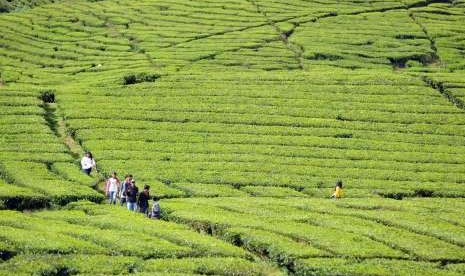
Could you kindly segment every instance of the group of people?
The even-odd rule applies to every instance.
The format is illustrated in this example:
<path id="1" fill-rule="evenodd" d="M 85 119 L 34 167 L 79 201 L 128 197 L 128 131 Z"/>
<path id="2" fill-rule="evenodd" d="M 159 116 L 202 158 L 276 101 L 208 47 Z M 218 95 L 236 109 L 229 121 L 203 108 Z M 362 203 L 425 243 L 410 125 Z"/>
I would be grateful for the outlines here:
<path id="1" fill-rule="evenodd" d="M 150 191 L 150 185 L 144 185 L 143 189 L 140 193 L 133 175 L 127 174 L 122 182 L 119 178 L 116 172 L 113 172 L 111 176 L 107 180 L 105 184 L 105 193 L 108 198 L 108 203 L 116 205 L 118 201 L 121 206 L 126 205 L 128 210 L 142 213 L 151 218 L 156 219 L 160 219 L 160 206 L 157 198 L 153 196 L 153 202 L 152 207 L 149 212 L 149 204 L 151 200 Z"/>
<path id="2" fill-rule="evenodd" d="M 110 204 L 116 205 L 117 201 L 122 206 L 126 204 L 128 210 L 142 213 L 146 215 L 150 218 L 156 219 L 160 219 L 160 206 L 157 197 L 153 197 L 153 202 L 152 207 L 149 212 L 149 204 L 151 200 L 150 191 L 150 185 L 144 185 L 143 191 L 139 193 L 139 189 L 136 185 L 136 182 L 132 175 L 128 174 L 125 177 L 123 181 L 119 179 L 116 172 L 113 172 L 110 177 L 106 181 L 104 190 Z M 96 169 L 96 163 L 91 152 L 86 152 L 84 157 L 81 160 L 81 168 L 85 174 L 90 175 L 93 169 Z"/>
<path id="3" fill-rule="evenodd" d="M 129 174 L 125 176 L 124 181 L 120 181 L 116 172 L 113 172 L 110 178 L 107 179 L 105 187 L 105 194 L 109 199 L 109 204 L 116 204 L 118 200 L 122 207 L 125 203 L 129 211 L 138 211 L 147 215 L 148 217 L 158 219 L 160 216 L 160 208 L 158 200 L 155 196 L 153 200 L 154 201 L 150 212 L 149 213 L 150 190 L 150 185 L 145 185 L 142 192 L 140 192 L 132 175 Z M 90 175 L 92 169 L 96 169 L 96 163 L 92 156 L 92 153 L 87 152 L 81 161 L 81 166 L 84 173 Z M 341 180 L 337 180 L 334 190 L 330 198 L 338 199 L 342 198 L 342 188 L 343 184 Z"/>

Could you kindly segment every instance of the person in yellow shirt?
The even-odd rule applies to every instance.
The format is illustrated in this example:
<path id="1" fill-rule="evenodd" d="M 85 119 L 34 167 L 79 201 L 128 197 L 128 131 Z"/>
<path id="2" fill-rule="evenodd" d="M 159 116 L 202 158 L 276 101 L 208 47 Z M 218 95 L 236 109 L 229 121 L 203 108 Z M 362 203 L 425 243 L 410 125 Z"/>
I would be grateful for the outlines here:
<path id="1" fill-rule="evenodd" d="M 334 191 L 334 192 L 331 197 L 331 198 L 340 199 L 342 196 L 342 187 L 343 185 L 341 180 L 337 180 L 336 185 Z"/>

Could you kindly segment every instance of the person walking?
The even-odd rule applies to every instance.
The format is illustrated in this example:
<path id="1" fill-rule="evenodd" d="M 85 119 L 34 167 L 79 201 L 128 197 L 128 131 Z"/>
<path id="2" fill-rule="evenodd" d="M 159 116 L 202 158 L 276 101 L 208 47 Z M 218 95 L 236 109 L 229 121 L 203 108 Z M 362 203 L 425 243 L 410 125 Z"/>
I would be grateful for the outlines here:
<path id="1" fill-rule="evenodd" d="M 159 200 L 156 196 L 155 198 L 154 196 L 152 208 L 150 214 L 149 213 L 149 218 L 154 219 L 160 219 L 160 209 Z"/>
<path id="2" fill-rule="evenodd" d="M 109 197 L 109 204 L 116 204 L 116 198 L 119 191 L 121 187 L 120 186 L 120 181 L 117 176 L 117 172 L 113 172 L 110 178 L 107 180 L 105 190 L 106 195 Z"/>
<path id="3" fill-rule="evenodd" d="M 121 206 L 127 202 L 126 197 L 126 192 L 133 178 L 132 175 L 128 174 L 126 174 L 123 183 L 121 184 L 121 188 L 119 193 L 120 203 Z"/>
<path id="4" fill-rule="evenodd" d="M 150 191 L 150 187 L 149 185 L 145 185 L 143 190 L 140 194 L 138 200 L 138 204 L 139 212 L 144 214 L 148 215 L 149 202 L 150 198 L 150 194 L 149 189 Z"/>
<path id="5" fill-rule="evenodd" d="M 95 160 L 94 160 L 91 152 L 86 152 L 84 157 L 81 160 L 81 167 L 84 173 L 88 174 L 89 176 L 93 168 L 94 169 L 96 170 L 96 164 Z"/>
<path id="6" fill-rule="evenodd" d="M 131 180 L 131 182 L 129 186 L 126 191 L 126 195 L 127 205 L 128 210 L 132 211 L 136 211 L 137 207 L 137 200 L 138 192 L 138 188 L 136 185 L 136 184 L 135 180 Z"/>
<path id="7" fill-rule="evenodd" d="M 331 198 L 338 199 L 342 198 L 342 190 L 343 184 L 341 180 L 337 180 L 335 188 L 333 193 L 331 197 Z"/>

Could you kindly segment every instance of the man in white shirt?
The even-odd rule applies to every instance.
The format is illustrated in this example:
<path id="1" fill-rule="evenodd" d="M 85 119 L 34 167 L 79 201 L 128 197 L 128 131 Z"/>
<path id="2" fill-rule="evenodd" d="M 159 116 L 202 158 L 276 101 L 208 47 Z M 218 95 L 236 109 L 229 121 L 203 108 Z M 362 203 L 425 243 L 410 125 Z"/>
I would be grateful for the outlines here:
<path id="1" fill-rule="evenodd" d="M 96 165 L 95 161 L 92 156 L 91 152 L 86 152 L 85 156 L 81 159 L 81 165 L 83 172 L 87 174 L 88 175 L 90 175 L 92 168 L 96 169 Z"/>

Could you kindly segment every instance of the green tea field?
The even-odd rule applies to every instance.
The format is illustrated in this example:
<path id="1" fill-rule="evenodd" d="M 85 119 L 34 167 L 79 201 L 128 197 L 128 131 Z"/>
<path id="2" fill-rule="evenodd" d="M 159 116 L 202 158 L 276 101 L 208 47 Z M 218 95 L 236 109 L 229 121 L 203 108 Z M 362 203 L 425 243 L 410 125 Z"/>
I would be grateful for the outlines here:
<path id="1" fill-rule="evenodd" d="M 465 0 L 286 0 L 0 0 L 0 275 L 318 275 L 465 275 Z M 160 198 L 161 220 L 149 219 L 122 206 L 109 204 L 102 188 L 113 170 L 120 176 L 133 173 L 140 191 L 147 183 L 152 196 Z M 89 176 L 81 171 L 81 159 L 85 151 L 92 151 L 98 169 Z M 337 179 L 343 181 L 343 197 L 330 199 Z"/>

